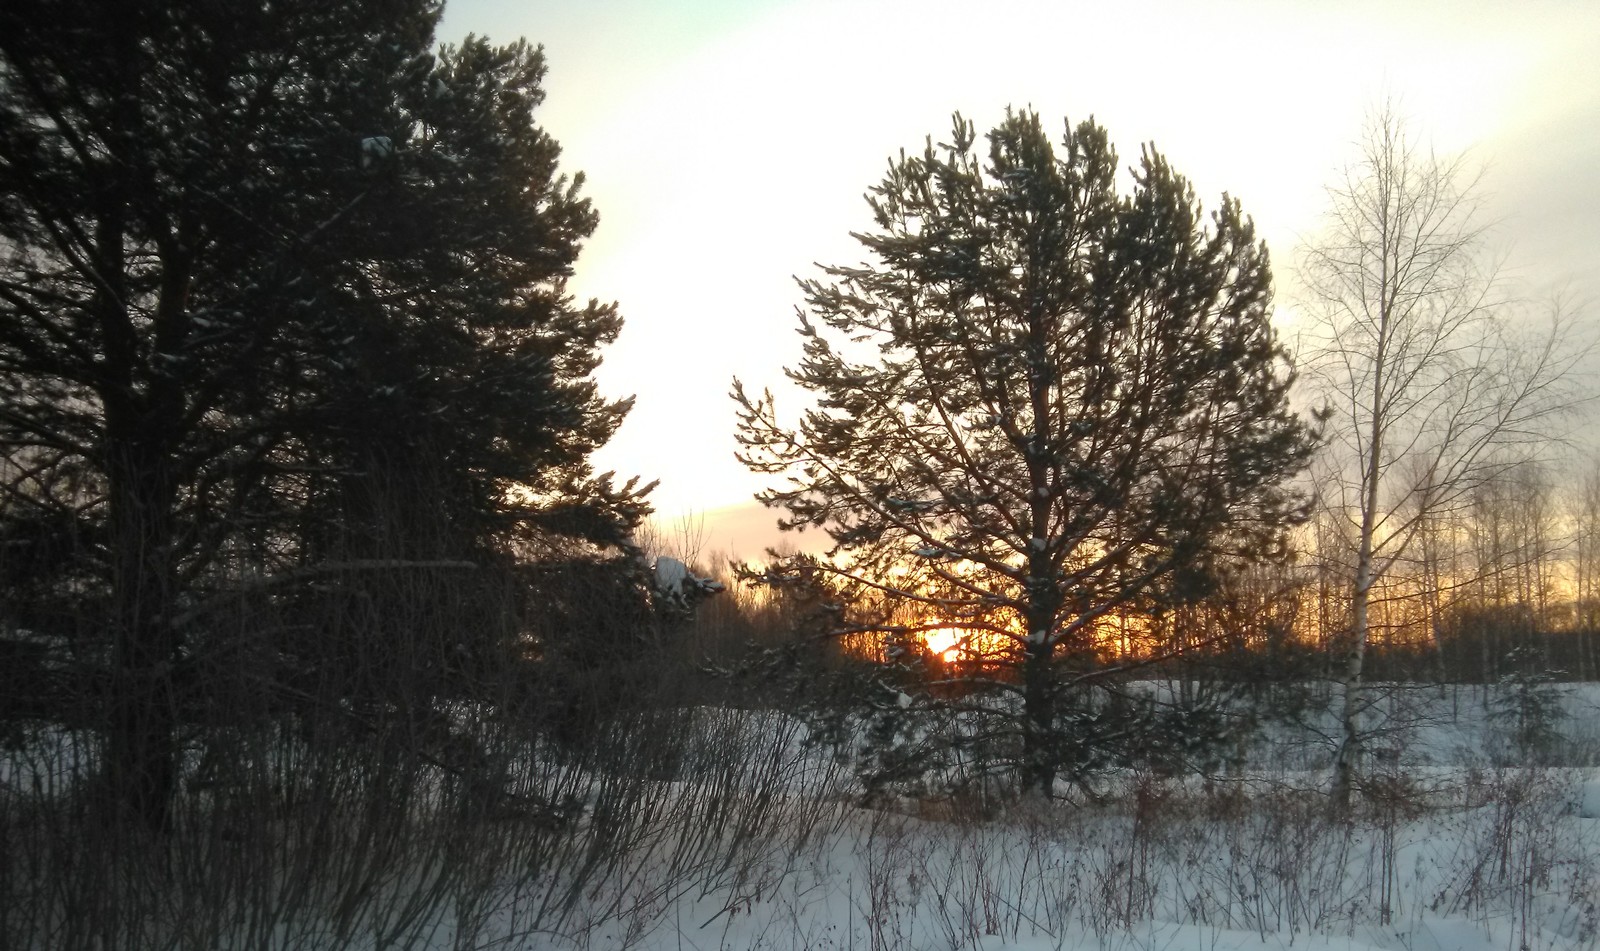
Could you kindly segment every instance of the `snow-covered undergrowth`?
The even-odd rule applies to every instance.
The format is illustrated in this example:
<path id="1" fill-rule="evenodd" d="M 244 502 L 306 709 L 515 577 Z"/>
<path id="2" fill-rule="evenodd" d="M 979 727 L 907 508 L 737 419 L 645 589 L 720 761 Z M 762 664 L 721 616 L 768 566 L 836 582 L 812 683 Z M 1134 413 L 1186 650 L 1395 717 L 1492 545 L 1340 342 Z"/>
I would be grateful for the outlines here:
<path id="1" fill-rule="evenodd" d="M 454 719 L 445 742 L 382 743 L 369 736 L 308 739 L 292 728 L 212 737 L 226 752 L 189 748 L 169 834 L 154 835 L 111 819 L 97 790 L 101 773 L 92 736 L 47 728 L 30 731 L 0 757 L 0 948 L 284 949 L 540 947 L 603 927 L 638 933 L 680 896 L 736 887 L 806 843 L 794 830 L 833 828 L 843 811 L 842 774 L 829 757 L 803 747 L 797 721 L 769 713 L 710 708 L 665 709 L 592 728 L 579 749 L 518 733 L 515 724 Z"/>
<path id="2" fill-rule="evenodd" d="M 1328 713 L 1315 702 L 1240 739 L 1243 761 L 1214 778 L 1111 775 L 1093 800 L 1013 804 L 999 814 L 961 802 L 900 801 L 869 810 L 854 805 L 848 775 L 827 750 L 805 746 L 803 726 L 779 713 L 710 708 L 674 712 L 672 756 L 638 759 L 659 741 L 599 761 L 522 747 L 505 762 L 504 784 L 524 802 L 568 803 L 567 810 L 463 814 L 460 786 L 434 763 L 411 775 L 405 811 L 362 813 L 360 789 L 285 810 L 281 790 L 259 804 L 228 802 L 219 790 L 189 798 L 181 834 L 165 843 L 94 839 L 70 777 L 93 775 L 93 761 L 59 734 L 38 736 L 31 757 L 5 753 L 0 931 L 5 947 L 553 949 L 1108 949 L 1234 951 L 1302 946 L 1419 951 L 1592 951 L 1600 946 L 1600 784 L 1590 737 L 1599 688 L 1564 689 L 1550 744 L 1513 763 L 1524 735 L 1490 692 L 1391 691 L 1371 713 L 1375 755 L 1359 807 L 1348 817 L 1329 814 L 1321 735 Z M 263 760 L 347 782 L 385 781 L 380 761 L 330 763 L 288 744 Z"/>
<path id="3" fill-rule="evenodd" d="M 1196 792 L 1148 779 L 1135 785 L 1120 805 L 1090 808 L 1052 807 L 992 824 L 946 822 L 891 815 L 863 816 L 786 889 L 741 906 L 745 915 L 695 947 L 1046 948 L 1071 947 L 1165 947 L 1179 938 L 1204 948 L 1238 946 L 1241 934 L 1274 948 L 1318 937 L 1420 951 L 1431 933 L 1474 934 L 1488 948 L 1588 948 L 1595 944 L 1600 827 L 1568 810 L 1573 776 L 1511 772 L 1472 776 L 1451 804 L 1436 803 L 1424 814 L 1386 803 L 1346 822 L 1330 819 L 1322 796 L 1265 782 L 1258 788 L 1215 786 Z M 666 934 L 654 947 L 674 947 L 678 934 Z"/>

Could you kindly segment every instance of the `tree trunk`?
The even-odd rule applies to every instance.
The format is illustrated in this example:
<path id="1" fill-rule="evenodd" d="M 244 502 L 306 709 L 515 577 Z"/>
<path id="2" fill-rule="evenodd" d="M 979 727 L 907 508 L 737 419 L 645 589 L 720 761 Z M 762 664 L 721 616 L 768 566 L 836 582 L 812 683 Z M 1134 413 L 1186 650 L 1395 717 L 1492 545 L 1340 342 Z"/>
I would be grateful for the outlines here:
<path id="1" fill-rule="evenodd" d="M 1349 810 L 1359 765 L 1362 737 L 1361 716 L 1365 707 L 1363 675 L 1365 651 L 1369 629 L 1370 555 L 1358 565 L 1357 580 L 1353 594 L 1351 633 L 1342 676 L 1341 738 L 1335 761 L 1333 788 L 1331 792 L 1332 808 L 1342 814 Z"/>
<path id="2" fill-rule="evenodd" d="M 116 56 L 122 82 L 108 137 L 117 168 L 98 210 L 95 243 L 97 286 L 94 305 L 103 364 L 99 394 L 104 414 L 100 461 L 106 474 L 112 671 L 106 723 L 105 779 L 121 817 L 158 833 L 169 828 L 178 772 L 176 736 L 178 719 L 174 674 L 178 653 L 173 617 L 175 582 L 175 469 L 183 405 L 178 383 L 161 364 L 163 345 L 175 345 L 186 274 L 173 273 L 175 262 L 166 259 L 153 343 L 134 318 L 127 249 L 133 196 L 139 193 L 137 156 L 142 148 L 139 98 L 144 61 L 136 12 L 130 10 L 120 32 L 124 41 Z"/>
<path id="3" fill-rule="evenodd" d="M 1370 636 L 1370 593 L 1375 580 L 1375 540 L 1378 517 L 1379 485 L 1382 472 L 1381 462 L 1386 422 L 1381 410 L 1384 379 L 1387 368 L 1385 361 L 1386 347 L 1381 343 L 1374 360 L 1373 409 L 1367 449 L 1369 453 L 1364 473 L 1361 518 L 1355 579 L 1352 594 L 1352 613 L 1348 649 L 1342 674 L 1343 701 L 1341 738 L 1335 763 L 1331 803 L 1334 810 L 1342 814 L 1348 812 L 1359 766 L 1362 736 L 1361 716 L 1365 705 L 1363 678 L 1365 653 Z M 1387 329 L 1387 314 L 1385 310 L 1382 324 Z"/>
<path id="4" fill-rule="evenodd" d="M 1053 793 L 1057 767 L 1053 750 L 1055 729 L 1053 652 L 1049 641 L 1030 639 L 1024 661 L 1023 762 L 1023 792 L 1049 798 Z"/>
<path id="5" fill-rule="evenodd" d="M 152 831 L 165 831 L 170 825 L 170 803 L 176 787 L 178 703 L 173 677 L 179 652 L 173 618 L 173 535 L 169 459 L 160 447 L 137 441 L 121 444 L 113 436 L 109 450 L 112 622 L 115 641 L 107 743 L 107 780 L 124 817 Z"/>

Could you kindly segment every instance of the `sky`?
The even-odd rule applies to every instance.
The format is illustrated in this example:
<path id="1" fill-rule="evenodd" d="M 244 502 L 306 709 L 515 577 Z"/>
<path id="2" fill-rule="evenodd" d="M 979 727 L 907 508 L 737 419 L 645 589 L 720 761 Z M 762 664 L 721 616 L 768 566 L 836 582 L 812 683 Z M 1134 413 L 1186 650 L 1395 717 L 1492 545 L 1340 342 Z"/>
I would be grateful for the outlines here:
<path id="1" fill-rule="evenodd" d="M 1224 191 L 1239 199 L 1273 252 L 1281 321 L 1292 323 L 1292 264 L 1297 244 L 1315 235 L 1329 185 L 1352 158 L 1364 115 L 1386 96 L 1439 153 L 1462 153 L 1486 169 L 1482 187 L 1495 255 L 1521 295 L 1540 300 L 1559 295 L 1600 313 L 1600 3 L 1589 0 L 1311 2 L 1307 0 L 1146 0 L 1140 3 L 1025 0 L 949 3 L 927 0 L 449 0 L 438 38 L 450 42 L 472 33 L 505 43 L 520 37 L 544 45 L 549 71 L 537 120 L 563 147 L 563 171 L 582 171 L 601 224 L 581 255 L 570 289 L 577 297 L 618 302 L 627 325 L 597 376 L 606 395 L 637 397 L 630 419 L 595 460 L 599 468 L 661 481 L 653 496 L 663 534 L 685 554 L 754 556 L 778 540 L 773 514 L 750 501 L 764 483 L 734 460 L 732 379 L 778 394 L 780 410 L 793 414 L 803 398 L 784 384 L 783 367 L 799 361 L 794 276 L 816 276 L 816 263 L 855 265 L 865 257 L 848 233 L 871 225 L 863 194 L 883 177 L 890 156 L 948 139 L 953 111 L 975 122 L 980 134 L 999 121 L 1008 105 L 1037 110 L 1051 129 L 1093 115 L 1108 131 L 1126 166 L 1152 141 L 1213 209 Z"/>

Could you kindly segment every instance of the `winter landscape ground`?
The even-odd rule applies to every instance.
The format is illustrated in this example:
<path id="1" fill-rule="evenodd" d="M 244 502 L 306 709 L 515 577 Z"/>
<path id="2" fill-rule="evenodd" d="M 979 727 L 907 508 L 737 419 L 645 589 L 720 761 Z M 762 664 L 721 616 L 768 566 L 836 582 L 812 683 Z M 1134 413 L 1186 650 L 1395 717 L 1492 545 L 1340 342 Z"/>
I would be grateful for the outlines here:
<path id="1" fill-rule="evenodd" d="M 1378 741 L 1358 807 L 1348 816 L 1331 816 L 1326 795 L 1332 717 L 1310 713 L 1241 733 L 1235 763 L 1209 777 L 1111 773 L 1097 789 L 1068 791 L 1060 801 L 989 808 L 956 800 L 887 799 L 863 808 L 843 749 L 807 742 L 804 724 L 776 713 L 707 708 L 679 715 L 680 756 L 641 784 L 573 762 L 510 762 L 505 780 L 526 799 L 570 804 L 565 822 L 550 812 L 459 818 L 461 796 L 444 761 L 409 774 L 417 783 L 400 826 L 369 815 L 282 811 L 268 819 L 249 813 L 250 776 L 207 785 L 203 756 L 188 757 L 186 782 L 195 795 L 181 833 L 141 854 L 124 841 L 85 845 L 50 837 L 77 817 L 62 800 L 84 768 L 64 735 L 37 736 L 4 755 L 8 850 L 0 924 L 11 948 L 99 947 L 93 936 L 117 935 L 116 946 L 188 948 L 1093 949 L 1236 951 L 1298 947 L 1414 951 L 1584 951 L 1600 938 L 1600 684 L 1551 687 L 1537 744 L 1502 689 L 1450 685 L 1383 690 L 1370 722 Z M 281 767 L 319 772 L 330 765 L 290 741 L 272 751 Z M 354 781 L 376 781 L 381 769 L 355 770 L 340 770 Z"/>

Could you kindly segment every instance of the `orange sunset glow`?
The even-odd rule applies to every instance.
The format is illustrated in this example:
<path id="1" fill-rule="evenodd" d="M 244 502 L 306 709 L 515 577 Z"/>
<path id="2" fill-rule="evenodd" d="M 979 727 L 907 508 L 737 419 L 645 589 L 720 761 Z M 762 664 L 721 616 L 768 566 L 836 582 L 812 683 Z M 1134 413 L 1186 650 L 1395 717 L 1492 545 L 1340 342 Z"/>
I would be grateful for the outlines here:
<path id="1" fill-rule="evenodd" d="M 959 644 L 962 634 L 959 630 L 951 628 L 938 628 L 922 632 L 922 638 L 929 651 L 937 655 L 946 663 L 954 663 L 958 658 L 961 652 Z"/>

